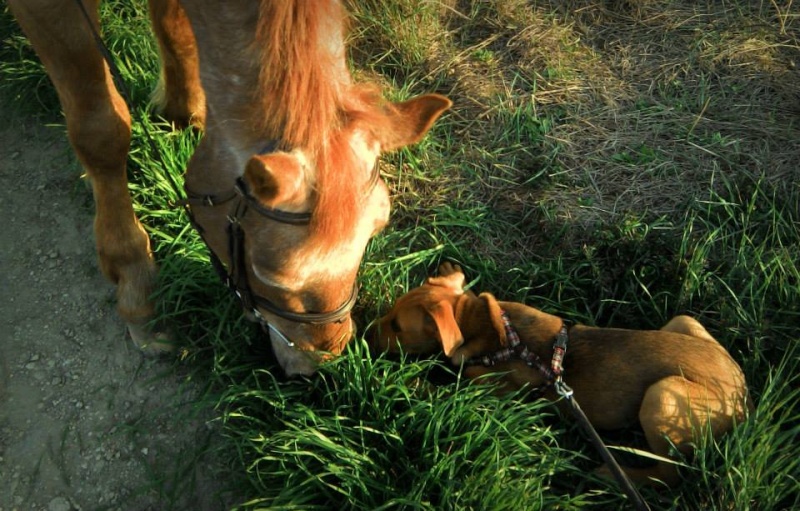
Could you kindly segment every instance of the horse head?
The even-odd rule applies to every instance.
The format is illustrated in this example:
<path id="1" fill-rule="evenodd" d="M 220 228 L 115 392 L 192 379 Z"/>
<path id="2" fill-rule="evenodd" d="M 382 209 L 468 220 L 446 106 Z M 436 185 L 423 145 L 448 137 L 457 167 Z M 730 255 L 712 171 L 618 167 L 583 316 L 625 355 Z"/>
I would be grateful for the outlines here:
<path id="1" fill-rule="evenodd" d="M 400 103 L 377 102 L 371 112 L 350 112 L 347 121 L 323 149 L 312 153 L 302 148 L 281 148 L 278 142 L 248 158 L 234 194 L 225 194 L 222 201 L 195 194 L 194 219 L 209 246 L 226 270 L 225 277 L 240 297 L 250 317 L 262 322 L 269 334 L 276 357 L 287 374 L 312 374 L 321 360 L 340 353 L 353 334 L 354 326 L 349 313 L 357 294 L 356 275 L 368 240 L 386 225 L 389 215 L 389 192 L 378 172 L 378 159 L 381 154 L 418 141 L 450 103 L 445 97 L 431 94 Z M 210 151 L 200 143 L 189 169 L 202 165 Z"/>
<path id="2" fill-rule="evenodd" d="M 419 141 L 452 102 L 432 93 L 401 102 L 385 101 L 374 85 L 354 83 L 347 68 L 344 47 L 344 10 L 338 1 L 226 2 L 224 10 L 198 1 L 184 5 L 197 40 L 201 80 L 206 94 L 207 114 L 204 137 L 192 157 L 186 177 L 187 188 L 196 198 L 192 208 L 195 221 L 248 312 L 266 325 L 277 359 L 288 374 L 311 374 L 321 358 L 340 353 L 354 332 L 350 311 L 356 296 L 356 276 L 368 239 L 384 227 L 389 217 L 389 194 L 376 169 L 379 155 Z M 219 41 L 225 41 L 225 51 L 220 51 Z M 207 197 L 224 198 L 223 204 Z"/>

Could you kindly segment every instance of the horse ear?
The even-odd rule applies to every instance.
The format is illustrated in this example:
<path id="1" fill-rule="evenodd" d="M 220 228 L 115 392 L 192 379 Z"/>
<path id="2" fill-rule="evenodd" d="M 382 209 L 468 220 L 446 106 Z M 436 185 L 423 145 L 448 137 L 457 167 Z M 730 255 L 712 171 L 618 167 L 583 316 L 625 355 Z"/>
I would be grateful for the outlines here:
<path id="1" fill-rule="evenodd" d="M 282 206 L 295 204 L 302 207 L 307 196 L 307 191 L 304 186 L 304 176 L 301 164 L 296 157 L 286 153 L 271 153 L 263 155 L 254 155 L 247 163 L 243 177 L 252 195 L 263 204 L 269 207 Z"/>
<path id="2" fill-rule="evenodd" d="M 389 125 L 387 129 L 378 135 L 382 151 L 391 151 L 420 141 L 443 112 L 450 108 L 452 103 L 448 98 L 437 94 L 425 94 L 403 102 L 393 104 L 389 114 Z"/>

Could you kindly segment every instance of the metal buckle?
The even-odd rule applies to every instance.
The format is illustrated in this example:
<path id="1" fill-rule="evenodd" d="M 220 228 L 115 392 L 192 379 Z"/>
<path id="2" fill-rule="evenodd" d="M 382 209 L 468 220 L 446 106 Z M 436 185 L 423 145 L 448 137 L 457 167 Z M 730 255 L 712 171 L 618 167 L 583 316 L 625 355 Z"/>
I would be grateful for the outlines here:
<path id="1" fill-rule="evenodd" d="M 569 399 L 573 397 L 574 391 L 559 377 L 554 383 L 554 387 L 557 394 L 562 397 Z"/>
<path id="2" fill-rule="evenodd" d="M 286 336 L 270 323 L 264 322 L 262 325 L 266 324 L 267 328 L 276 334 L 279 338 L 285 342 L 288 347 L 293 348 L 295 347 L 295 343 L 287 338 Z"/>

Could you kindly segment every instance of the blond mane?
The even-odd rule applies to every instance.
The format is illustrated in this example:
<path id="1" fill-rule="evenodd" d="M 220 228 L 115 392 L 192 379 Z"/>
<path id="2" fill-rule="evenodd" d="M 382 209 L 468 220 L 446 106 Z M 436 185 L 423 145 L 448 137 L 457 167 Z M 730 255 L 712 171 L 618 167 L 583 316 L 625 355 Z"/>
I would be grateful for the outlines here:
<path id="1" fill-rule="evenodd" d="M 261 58 L 258 94 L 253 122 L 262 131 L 278 138 L 288 147 L 301 147 L 316 160 L 316 200 L 312 216 L 311 233 L 319 235 L 321 242 L 336 243 L 354 226 L 364 191 L 357 185 L 367 177 L 355 174 L 361 170 L 346 139 L 340 133 L 346 119 L 361 114 L 352 110 L 371 111 L 370 117 L 376 114 L 375 101 L 378 95 L 363 92 L 372 88 L 353 85 L 345 61 L 344 45 L 346 14 L 340 3 L 333 0 L 284 0 L 261 3 L 256 38 Z M 371 99 L 371 105 L 364 101 L 367 96 Z"/>

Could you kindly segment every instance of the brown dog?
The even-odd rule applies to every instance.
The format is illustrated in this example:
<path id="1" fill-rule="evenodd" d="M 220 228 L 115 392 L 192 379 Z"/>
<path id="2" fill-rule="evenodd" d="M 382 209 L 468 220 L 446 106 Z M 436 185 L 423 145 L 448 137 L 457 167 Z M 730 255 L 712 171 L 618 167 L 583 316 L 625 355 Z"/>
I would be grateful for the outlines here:
<path id="1" fill-rule="evenodd" d="M 695 320 L 687 316 L 676 316 L 659 331 L 639 331 L 575 325 L 568 329 L 568 345 L 563 363 L 564 377 L 591 423 L 598 429 L 619 429 L 640 422 L 651 451 L 658 456 L 669 457 L 671 443 L 683 454 L 690 454 L 693 445 L 708 429 L 716 437 L 727 431 L 752 408 L 742 370 L 725 349 Z M 477 295 L 463 289 L 465 279 L 460 267 L 445 263 L 440 266 L 440 276 L 431 278 L 399 299 L 389 313 L 382 317 L 371 333 L 373 347 L 380 350 L 422 354 L 443 350 L 455 366 L 464 365 L 464 373 L 469 379 L 496 372 L 499 383 L 509 390 L 527 385 L 546 388 L 543 395 L 552 401 L 559 398 L 548 382 L 547 370 L 554 353 L 554 342 L 565 323 L 561 318 L 519 303 L 499 302 L 489 293 Z M 632 480 L 640 484 L 653 484 L 653 478 L 673 486 L 679 481 L 675 464 L 659 461 L 654 467 L 624 469 Z M 515 351 L 509 344 L 515 329 L 521 342 Z M 504 351 L 505 357 L 494 358 L 491 367 L 480 362 Z M 514 330 L 507 330 L 501 312 L 506 312 Z M 598 472 L 608 474 L 605 465 Z"/>

